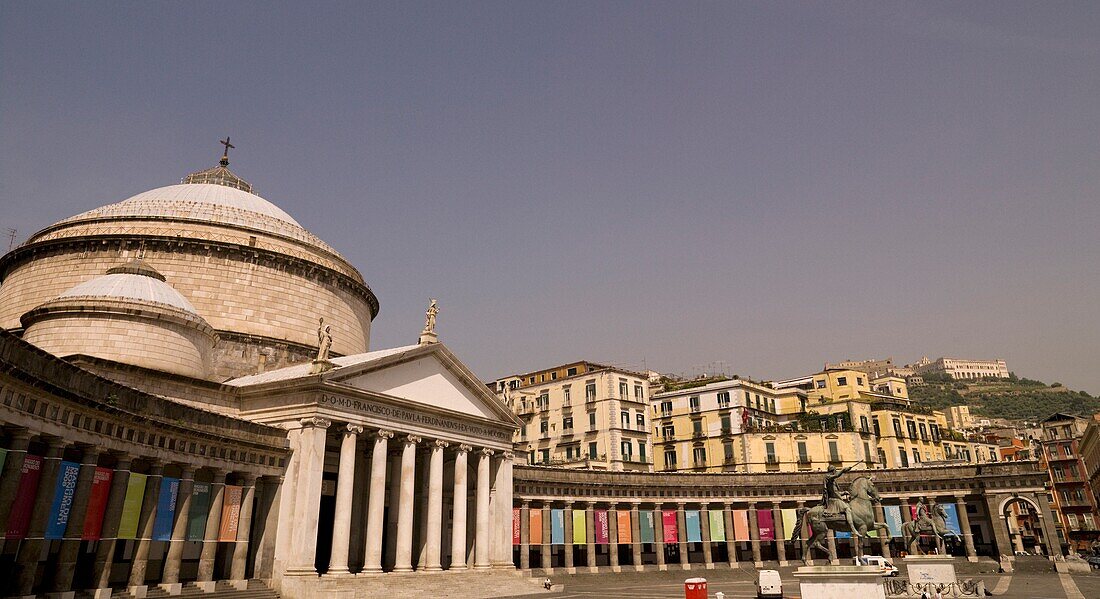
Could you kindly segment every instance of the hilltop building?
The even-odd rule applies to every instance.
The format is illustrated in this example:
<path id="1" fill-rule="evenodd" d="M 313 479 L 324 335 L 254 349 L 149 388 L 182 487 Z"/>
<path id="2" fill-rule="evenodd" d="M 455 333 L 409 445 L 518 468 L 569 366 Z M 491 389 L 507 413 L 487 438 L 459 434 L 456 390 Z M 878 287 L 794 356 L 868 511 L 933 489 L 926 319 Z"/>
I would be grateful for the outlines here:
<path id="1" fill-rule="evenodd" d="M 926 357 L 913 364 L 909 365 L 915 375 L 942 374 L 956 380 L 970 380 L 986 378 L 1009 378 L 1010 374 L 1005 361 L 1000 359 L 992 360 L 978 360 L 941 357 L 935 360 L 930 360 Z"/>

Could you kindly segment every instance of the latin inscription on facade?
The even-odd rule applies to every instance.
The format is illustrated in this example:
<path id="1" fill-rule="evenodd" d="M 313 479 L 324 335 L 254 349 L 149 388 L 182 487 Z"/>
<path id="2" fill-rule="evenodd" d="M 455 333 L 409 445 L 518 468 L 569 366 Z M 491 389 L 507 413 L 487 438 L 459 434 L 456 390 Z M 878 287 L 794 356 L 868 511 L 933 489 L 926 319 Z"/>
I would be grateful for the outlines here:
<path id="1" fill-rule="evenodd" d="M 318 403 L 357 411 L 396 421 L 406 422 L 479 437 L 487 437 L 510 441 L 513 433 L 509 430 L 498 430 L 445 418 L 362 400 L 323 393 Z"/>

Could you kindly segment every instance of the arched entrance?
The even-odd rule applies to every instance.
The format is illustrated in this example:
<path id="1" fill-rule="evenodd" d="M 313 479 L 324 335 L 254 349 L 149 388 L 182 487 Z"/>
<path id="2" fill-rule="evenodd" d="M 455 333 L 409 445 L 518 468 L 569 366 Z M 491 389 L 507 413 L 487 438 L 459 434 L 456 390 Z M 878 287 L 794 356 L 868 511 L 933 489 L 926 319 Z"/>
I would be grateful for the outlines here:
<path id="1" fill-rule="evenodd" d="M 1042 523 L 1042 513 L 1038 505 L 1031 498 L 1024 496 L 1010 496 L 1002 501 L 998 510 L 998 521 L 995 525 L 1004 526 L 1008 533 L 1012 555 L 1051 555 L 1050 548 L 1044 535 Z"/>

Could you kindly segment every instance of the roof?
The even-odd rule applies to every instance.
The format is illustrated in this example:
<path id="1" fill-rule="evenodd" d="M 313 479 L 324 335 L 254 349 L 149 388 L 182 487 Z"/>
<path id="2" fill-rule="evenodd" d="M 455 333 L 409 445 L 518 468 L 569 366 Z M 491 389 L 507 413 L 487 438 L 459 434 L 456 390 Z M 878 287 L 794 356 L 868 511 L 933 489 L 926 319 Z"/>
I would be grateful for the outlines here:
<path id="1" fill-rule="evenodd" d="M 259 374 L 232 379 L 223 383 L 230 386 L 241 387 L 295 379 L 310 376 L 313 365 L 309 363 L 303 363 Z M 343 368 L 363 365 L 417 349 L 421 345 L 411 345 L 333 358 L 329 360 L 337 366 L 325 374 L 336 372 Z"/>
<path id="2" fill-rule="evenodd" d="M 123 299 L 170 306 L 197 316 L 197 312 L 193 305 L 180 293 L 163 280 L 142 274 L 124 273 L 113 273 L 103 275 L 81 283 L 62 293 L 57 299 L 66 299 L 86 297 Z"/>

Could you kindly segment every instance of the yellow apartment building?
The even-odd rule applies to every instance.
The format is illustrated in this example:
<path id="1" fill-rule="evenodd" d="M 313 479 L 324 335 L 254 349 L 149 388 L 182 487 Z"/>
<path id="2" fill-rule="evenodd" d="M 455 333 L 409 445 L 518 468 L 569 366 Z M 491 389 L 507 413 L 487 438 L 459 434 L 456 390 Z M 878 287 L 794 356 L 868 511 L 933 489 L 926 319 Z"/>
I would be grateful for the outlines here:
<path id="1" fill-rule="evenodd" d="M 581 361 L 532 372 L 504 377 L 489 384 L 521 419 L 522 425 L 512 441 L 518 455 L 526 455 L 528 463 L 592 469 L 648 471 L 652 469 L 652 447 L 649 436 L 649 395 L 647 375 L 592 362 Z"/>

